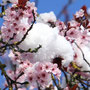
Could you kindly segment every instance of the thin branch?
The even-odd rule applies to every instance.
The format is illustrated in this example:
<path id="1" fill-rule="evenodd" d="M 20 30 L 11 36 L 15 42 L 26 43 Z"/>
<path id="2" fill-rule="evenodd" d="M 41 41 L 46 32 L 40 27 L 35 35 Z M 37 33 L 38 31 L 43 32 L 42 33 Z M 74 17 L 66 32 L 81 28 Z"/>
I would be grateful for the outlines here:
<path id="1" fill-rule="evenodd" d="M 16 79 L 16 80 L 20 78 L 19 77 L 21 77 L 24 73 L 25 72 L 21 72 L 20 76 L 19 74 L 18 77 Z"/>
<path id="2" fill-rule="evenodd" d="M 34 24 L 36 20 L 35 19 L 35 14 L 33 9 L 32 14 L 33 12 L 34 22 L 33 20 L 32 24 L 25 34 L 23 38 L 22 37 L 21 41 L 17 42 L 16 45 L 18 45 L 22 43 L 28 34 L 28 32 L 32 29 Z"/>
<path id="3" fill-rule="evenodd" d="M 79 78 L 77 78 L 78 81 L 84 85 L 86 85 L 90 87 L 90 85 L 86 83 Z"/>
<path id="4" fill-rule="evenodd" d="M 34 24 L 36 20 L 35 19 L 35 14 L 33 9 L 32 14 L 33 12 L 34 22 L 33 20 L 32 24 L 25 34 L 21 40 L 22 41 L 20 41 L 16 43 L 8 44 L 10 43 L 6 43 L 2 42 L 6 45 L 0 47 L 0 49 L 3 49 L 9 47 L 9 48 L 13 48 L 17 47 L 17 45 L 21 44 L 24 40 L 28 34 L 28 32 L 32 29 Z M 31 51 L 34 52 L 35 52 L 35 50 Z M 38 49 L 37 47 L 36 50 Z"/>
<path id="5" fill-rule="evenodd" d="M 52 79 L 54 83 L 58 90 L 64 90 L 59 86 L 58 86 L 55 79 L 53 74 L 51 74 Z"/>
<path id="6" fill-rule="evenodd" d="M 67 75 L 62 67 L 61 70 L 63 72 L 66 79 L 66 83 L 68 83 L 68 79 Z"/>
<path id="7" fill-rule="evenodd" d="M 10 79 L 8 75 L 7 75 L 5 70 L 3 69 L 5 68 L 4 63 L 3 65 L 0 61 L 0 68 L 2 72 L 2 75 L 4 75 L 8 84 L 9 90 L 13 90 L 12 84 L 10 83 Z"/>
<path id="8" fill-rule="evenodd" d="M 24 50 L 20 49 L 17 45 L 16 47 L 18 48 L 13 50 L 16 51 L 17 51 L 21 53 L 27 52 L 34 53 L 38 52 L 38 50 L 43 46 L 39 45 L 36 49 L 35 47 L 33 51 L 30 47 L 28 50 Z"/>
<path id="9" fill-rule="evenodd" d="M 8 86 L 3 89 L 4 90 L 5 90 L 9 87 Z"/>
<path id="10" fill-rule="evenodd" d="M 57 18 L 58 20 L 65 11 L 66 13 L 65 12 L 66 17 L 68 17 L 69 16 L 67 12 L 67 9 L 73 1 L 71 0 L 68 1 L 68 2 L 59 13 L 57 16 Z M 67 19 L 67 18 L 66 18 L 66 19 Z"/>
<path id="11" fill-rule="evenodd" d="M 90 68 L 90 64 L 85 58 L 85 56 L 82 50 L 78 45 L 76 42 L 74 42 L 81 52 L 83 57 L 83 59 L 89 66 Z"/>

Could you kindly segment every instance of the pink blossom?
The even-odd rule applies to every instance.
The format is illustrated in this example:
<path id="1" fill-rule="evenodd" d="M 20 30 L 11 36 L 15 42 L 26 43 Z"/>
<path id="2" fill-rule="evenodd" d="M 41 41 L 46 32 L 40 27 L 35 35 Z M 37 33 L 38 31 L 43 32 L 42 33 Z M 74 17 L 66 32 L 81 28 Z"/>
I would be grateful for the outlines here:
<path id="1" fill-rule="evenodd" d="M 28 68 L 32 67 L 32 63 L 31 63 L 27 60 L 23 61 L 20 61 L 19 65 L 19 69 L 22 71 L 24 71 Z"/>
<path id="2" fill-rule="evenodd" d="M 18 53 L 14 53 L 13 51 L 10 51 L 9 55 L 8 55 L 11 60 L 13 64 L 18 64 L 20 61 L 20 53 L 16 52 Z"/>
<path id="3" fill-rule="evenodd" d="M 25 81 L 25 75 L 24 74 L 19 78 L 17 80 L 17 78 L 22 72 L 18 69 L 15 70 L 17 71 L 7 70 L 7 73 L 12 80 L 16 80 L 16 78 L 18 83 L 18 81 L 22 83 Z"/>
<path id="4" fill-rule="evenodd" d="M 17 90 L 28 90 L 25 88 L 20 88 Z"/>
<path id="5" fill-rule="evenodd" d="M 18 4 L 18 0 L 9 0 L 10 2 L 14 4 Z"/>
<path id="6" fill-rule="evenodd" d="M 32 62 L 33 56 L 33 54 L 28 52 L 27 53 L 23 53 L 21 54 L 22 60 L 24 58 L 26 60 L 30 60 L 28 61 Z"/>
<path id="7" fill-rule="evenodd" d="M 3 41 L 8 41 L 11 39 L 9 38 L 13 38 L 14 39 L 7 43 L 13 43 L 21 40 L 24 34 L 26 33 L 30 26 L 33 20 L 33 15 L 32 11 L 34 10 L 35 17 L 36 15 L 36 8 L 34 4 L 34 3 L 27 2 L 26 7 L 25 5 L 25 10 L 21 9 L 23 8 L 18 8 L 16 9 L 14 4 L 12 7 L 8 7 L 5 11 L 4 21 L 5 19 L 5 21 L 1 29 Z M 14 37 L 12 36 L 15 35 Z M 20 36 L 22 37 L 17 37 Z"/>
<path id="8" fill-rule="evenodd" d="M 80 23 L 79 23 L 74 20 L 70 20 L 72 21 L 68 21 L 68 24 L 69 28 L 75 28 L 80 27 Z"/>
<path id="9" fill-rule="evenodd" d="M 88 35 L 88 33 L 85 29 L 85 32 L 84 30 L 80 36 L 81 44 L 88 44 L 90 41 L 90 35 Z"/>
<path id="10" fill-rule="evenodd" d="M 69 88 L 67 87 L 63 90 L 69 90 Z"/>
<path id="11" fill-rule="evenodd" d="M 59 29 L 61 32 L 61 30 L 65 30 L 66 29 L 66 25 L 61 21 L 57 20 L 59 21 L 56 21 L 56 25 Z"/>
<path id="12" fill-rule="evenodd" d="M 81 34 L 79 30 L 74 28 L 72 28 L 68 30 L 66 34 L 68 36 L 71 38 L 75 38 L 75 39 L 79 37 L 80 33 Z"/>
<path id="13" fill-rule="evenodd" d="M 85 16 L 84 15 L 84 11 L 85 10 L 81 9 L 77 12 L 76 11 L 75 17 L 78 18 Z"/>
<path id="14" fill-rule="evenodd" d="M 35 70 L 38 72 L 40 72 L 44 70 L 43 68 L 43 64 L 38 62 L 35 66 Z"/>
<path id="15" fill-rule="evenodd" d="M 53 64 L 49 62 L 45 62 L 44 66 L 44 70 L 47 72 L 51 72 L 52 70 L 52 68 Z"/>

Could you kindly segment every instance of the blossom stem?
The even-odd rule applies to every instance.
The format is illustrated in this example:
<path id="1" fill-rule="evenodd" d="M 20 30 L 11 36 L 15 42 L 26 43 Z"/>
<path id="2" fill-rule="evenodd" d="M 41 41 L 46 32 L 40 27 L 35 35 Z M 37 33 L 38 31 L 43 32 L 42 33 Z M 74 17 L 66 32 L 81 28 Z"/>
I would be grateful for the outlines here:
<path id="1" fill-rule="evenodd" d="M 61 87 L 58 86 L 55 79 L 53 74 L 51 74 L 52 79 L 54 83 L 58 90 L 62 90 Z"/>
<path id="2" fill-rule="evenodd" d="M 83 58 L 83 59 L 89 66 L 90 68 L 90 63 L 86 60 L 85 56 L 82 50 L 78 45 L 76 42 L 74 42 L 76 45 L 80 50 L 82 54 Z"/>

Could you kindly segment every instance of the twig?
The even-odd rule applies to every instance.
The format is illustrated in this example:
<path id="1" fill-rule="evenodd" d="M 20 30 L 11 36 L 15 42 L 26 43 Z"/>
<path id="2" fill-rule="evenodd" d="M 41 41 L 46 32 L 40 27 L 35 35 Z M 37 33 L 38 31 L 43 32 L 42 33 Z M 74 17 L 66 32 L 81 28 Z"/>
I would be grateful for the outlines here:
<path id="1" fill-rule="evenodd" d="M 65 16 L 66 21 L 65 19 L 66 24 L 69 18 L 68 11 L 67 10 L 69 6 L 70 6 L 73 1 L 74 0 L 69 0 L 68 2 L 59 13 L 57 16 L 57 19 L 59 19 L 63 13 Z"/>
<path id="2" fill-rule="evenodd" d="M 4 90 L 5 90 L 9 87 L 8 86 L 3 89 Z"/>
<path id="3" fill-rule="evenodd" d="M 10 43 L 6 43 L 2 42 L 6 45 L 0 47 L 0 49 L 3 49 L 9 47 L 10 48 L 14 48 L 18 46 L 18 45 L 22 43 L 28 34 L 28 32 L 32 29 L 35 22 L 36 21 L 35 18 L 34 10 L 31 12 L 33 13 L 34 21 L 33 20 L 32 24 L 25 34 L 21 40 L 22 41 L 20 41 L 16 43 L 8 44 Z M 32 51 L 32 53 L 36 51 L 35 50 L 39 49 L 37 47 L 36 49 Z M 41 47 L 41 46 L 40 45 L 40 47 Z"/>
<path id="4" fill-rule="evenodd" d="M 18 48 L 13 50 L 16 51 L 17 51 L 21 53 L 27 52 L 34 53 L 38 52 L 38 50 L 43 46 L 39 45 L 36 49 L 35 47 L 33 51 L 30 47 L 28 50 L 24 50 L 20 49 L 17 45 L 16 47 Z"/>
<path id="5" fill-rule="evenodd" d="M 58 90 L 64 90 L 59 86 L 58 86 L 55 79 L 53 74 L 51 74 L 52 79 L 54 83 Z"/>
<path id="6" fill-rule="evenodd" d="M 68 80 L 67 75 L 63 69 L 62 67 L 61 70 L 63 72 L 66 79 L 66 83 L 68 83 Z"/>
<path id="7" fill-rule="evenodd" d="M 16 45 L 18 45 L 22 43 L 28 34 L 28 32 L 32 29 L 35 22 L 36 21 L 35 18 L 34 10 L 31 12 L 33 13 L 34 21 L 33 20 L 32 24 L 25 34 L 23 38 L 22 37 L 21 41 L 17 42 Z"/>
<path id="8" fill-rule="evenodd" d="M 3 69 L 5 68 L 4 63 L 3 65 L 0 61 L 0 68 L 2 72 L 2 75 L 4 75 L 8 84 L 9 90 L 13 90 L 12 84 L 10 83 L 10 79 L 6 73 L 7 72 Z"/>
<path id="9" fill-rule="evenodd" d="M 76 42 L 74 42 L 81 52 L 82 53 L 83 59 L 89 66 L 90 68 L 90 63 L 86 60 L 84 54 L 82 50 L 78 45 Z"/>

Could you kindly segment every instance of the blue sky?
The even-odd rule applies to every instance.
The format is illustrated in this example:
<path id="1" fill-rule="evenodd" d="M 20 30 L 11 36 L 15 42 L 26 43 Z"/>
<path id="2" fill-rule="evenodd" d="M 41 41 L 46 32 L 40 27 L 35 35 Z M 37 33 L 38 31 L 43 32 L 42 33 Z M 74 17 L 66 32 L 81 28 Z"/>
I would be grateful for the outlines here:
<path id="1" fill-rule="evenodd" d="M 57 16 L 58 14 L 61 10 L 62 10 L 63 6 L 67 4 L 68 0 L 39 0 L 38 7 L 38 8 L 37 12 L 40 13 L 48 12 L 53 11 Z M 90 5 L 90 0 L 72 0 L 74 1 L 68 8 L 69 13 L 70 17 L 70 20 L 72 18 L 74 13 L 76 13 L 76 11 L 77 11 L 84 5 L 86 5 L 89 9 Z M 4 81 L 3 78 L 3 76 L 0 76 L 0 87 L 3 87 L 1 86 Z M 60 20 L 64 21 L 63 15 L 60 19 Z M 2 21 L 0 18 L 0 27 L 2 25 Z M 0 0 L 0 4 L 1 2 L 3 0 Z M 30 0 L 33 1 L 35 0 Z M 0 71 L 0 73 L 1 73 L 1 72 Z"/>
<path id="2" fill-rule="evenodd" d="M 39 0 L 38 7 L 38 11 L 37 9 L 38 13 L 41 13 L 53 11 L 56 15 L 60 12 L 63 7 L 63 6 L 67 4 L 68 0 Z M 74 13 L 78 10 L 84 5 L 87 5 L 85 6 L 90 7 L 90 0 L 72 0 L 74 1 L 68 8 L 69 13 L 70 17 L 71 18 L 72 18 Z M 63 17 L 61 17 L 60 20 L 63 20 Z M 35 0 L 30 0 L 33 1 Z"/>

